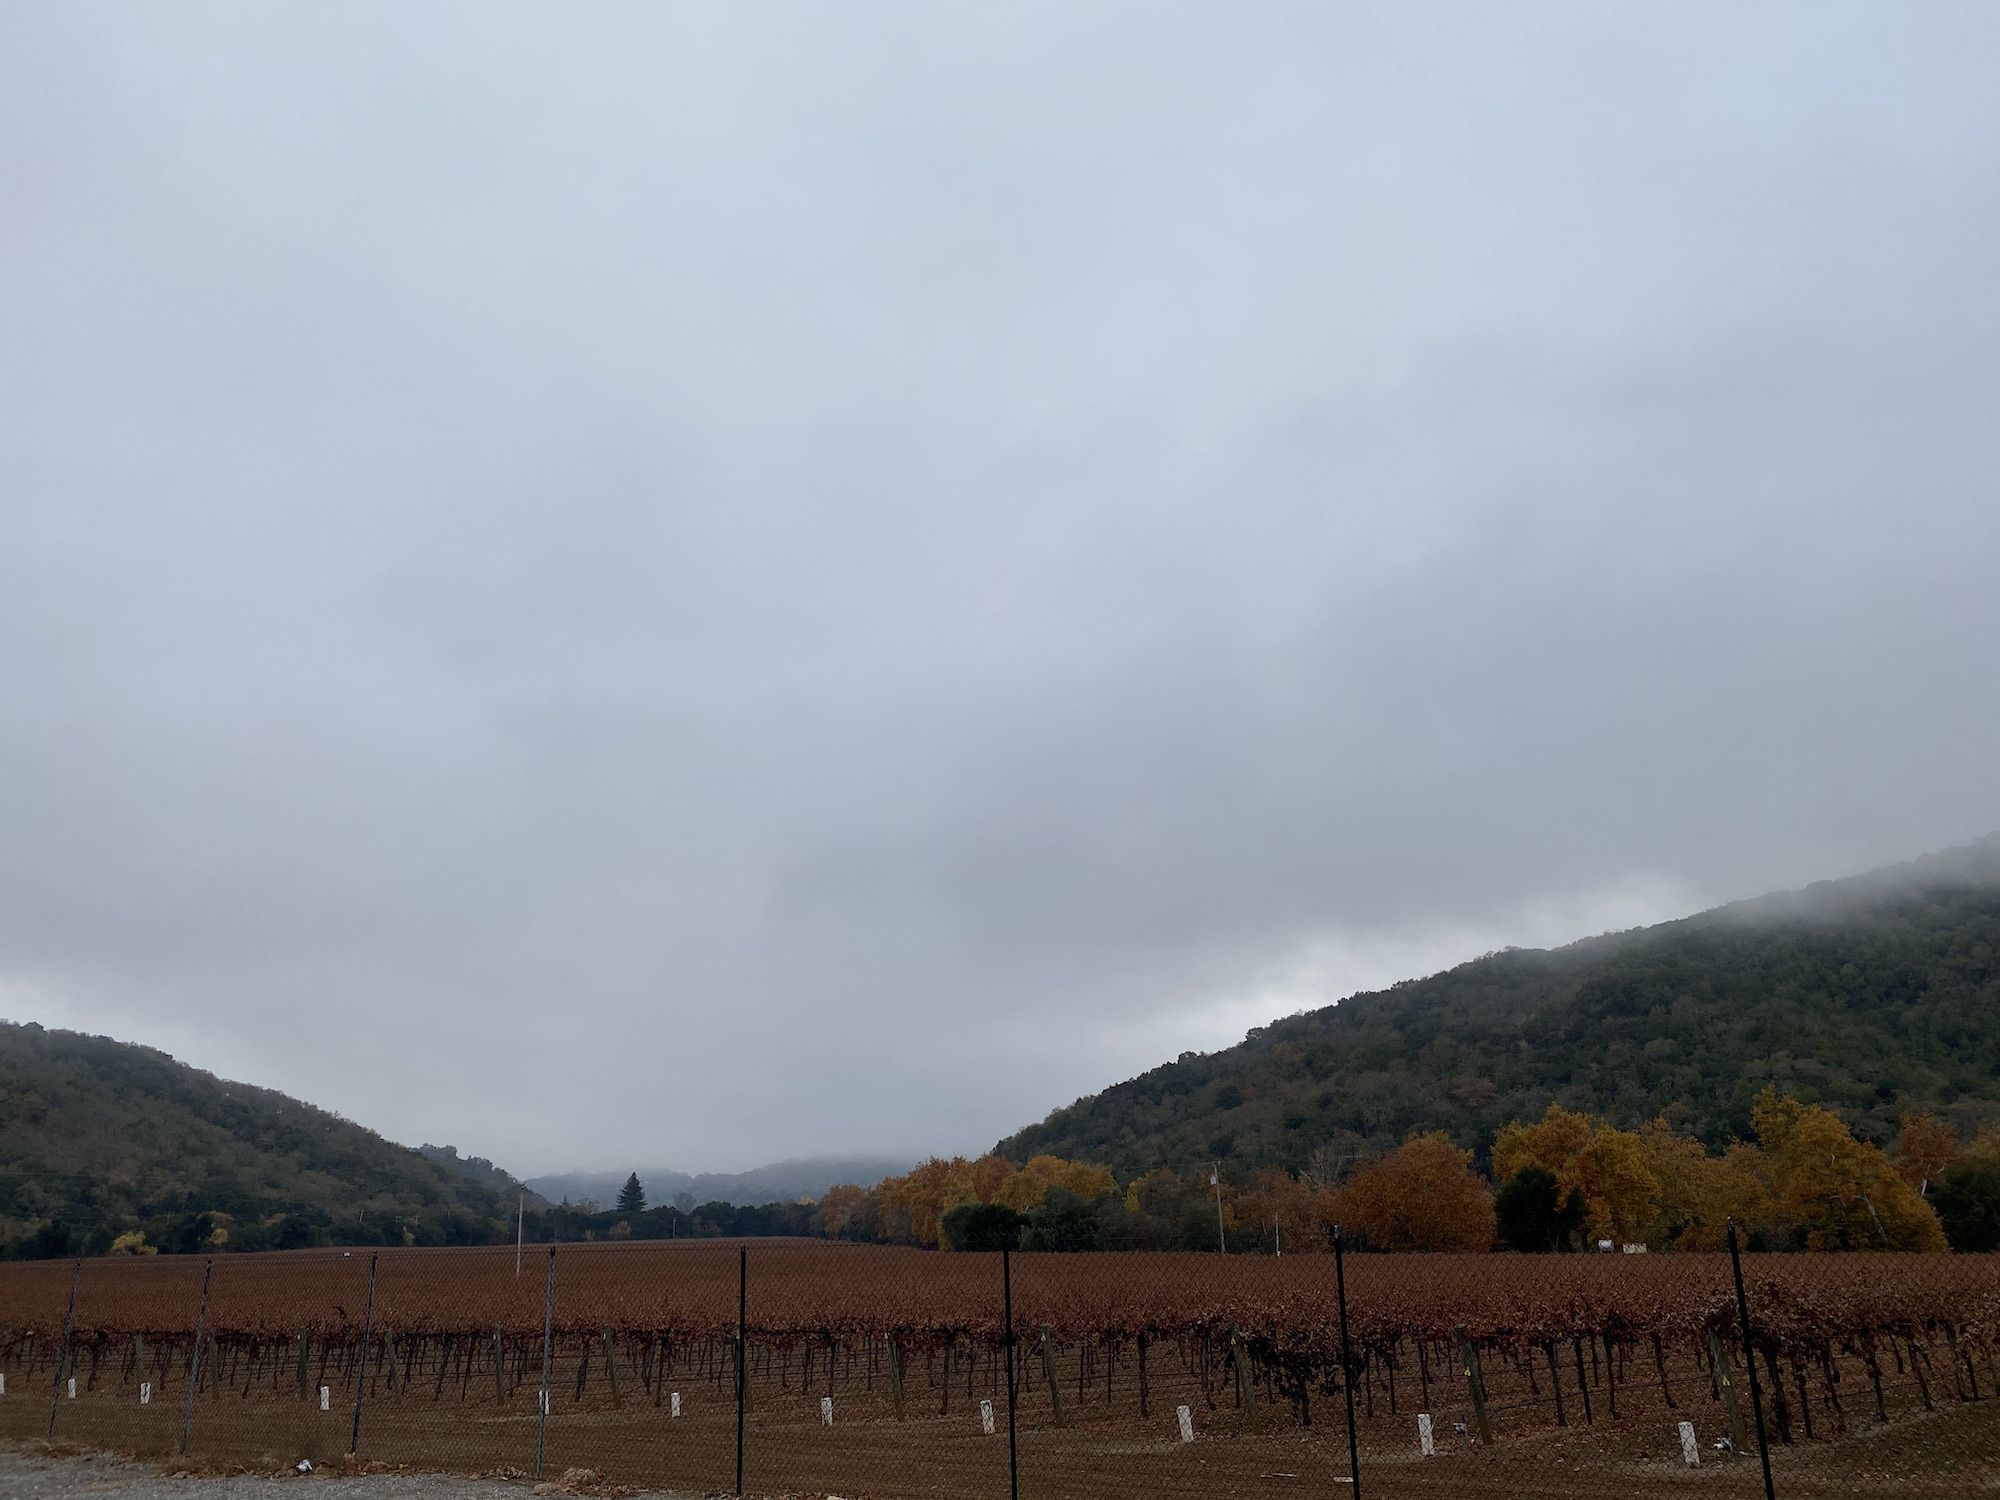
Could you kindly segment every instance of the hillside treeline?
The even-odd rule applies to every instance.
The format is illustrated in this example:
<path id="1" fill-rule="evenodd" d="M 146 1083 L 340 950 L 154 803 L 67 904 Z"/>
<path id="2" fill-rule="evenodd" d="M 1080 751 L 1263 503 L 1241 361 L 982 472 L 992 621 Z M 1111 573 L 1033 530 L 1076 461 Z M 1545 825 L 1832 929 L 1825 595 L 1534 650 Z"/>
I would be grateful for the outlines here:
<path id="1" fill-rule="evenodd" d="M 0 1255 L 37 1257 L 103 1253 L 125 1234 L 143 1234 L 147 1245 L 175 1250 L 295 1248 L 321 1244 L 485 1243 L 513 1238 L 516 1201 L 512 1181 L 478 1160 L 435 1161 L 349 1121 L 274 1091 L 222 1080 L 150 1048 L 28 1024 L 0 1023 Z"/>
<path id="2" fill-rule="evenodd" d="M 1750 1249 L 2000 1250 L 2000 1131 L 1965 1138 L 1932 1114 L 1906 1116 L 1889 1150 L 1857 1137 L 1832 1111 L 1769 1091 L 1753 1106 L 1753 1136 L 1713 1153 L 1664 1115 L 1635 1132 L 1551 1104 L 1536 1120 L 1507 1122 L 1492 1140 L 1490 1175 L 1442 1132 L 1417 1132 L 1389 1151 L 1353 1156 L 1322 1143 L 1301 1173 L 1236 1164 L 1178 1173 L 1160 1167 L 1123 1182 L 1108 1168 L 1042 1154 L 1021 1164 L 1000 1156 L 932 1159 L 872 1187 L 838 1185 L 817 1201 L 752 1206 L 690 1200 L 649 1207 L 635 1175 L 615 1209 L 568 1203 L 530 1207 L 522 1227 L 532 1243 L 801 1235 L 936 1248 L 1074 1251 L 1164 1249 L 1257 1253 L 1326 1251 L 1337 1224 L 1353 1248 L 1407 1251 L 1570 1251 L 1608 1245 L 1663 1251 L 1718 1249 L 1732 1217 Z M 272 1249 L 324 1243 L 418 1245 L 507 1243 L 517 1229 L 513 1217 L 445 1212 L 435 1219 L 357 1213 L 336 1218 L 307 1206 L 247 1217 L 219 1207 L 139 1221 L 47 1226 L 6 1246 L 12 1257 Z"/>
<path id="3" fill-rule="evenodd" d="M 1748 1248 L 1936 1250 L 2000 1247 L 2000 1133 L 1985 1132 L 1968 1141 L 1931 1114 L 1906 1117 L 1889 1151 L 1857 1136 L 1830 1110 L 1771 1091 L 1753 1104 L 1753 1135 L 1714 1153 L 1664 1115 L 1640 1130 L 1624 1130 L 1553 1104 L 1536 1120 L 1507 1122 L 1494 1136 L 1490 1177 L 1443 1132 L 1417 1132 L 1392 1150 L 1358 1158 L 1321 1146 L 1300 1173 L 1270 1167 L 1214 1173 L 1157 1168 L 1122 1183 L 1107 1169 L 1043 1154 L 1019 1165 L 1003 1157 L 933 1159 L 874 1188 L 836 1187 L 817 1205 L 813 1228 L 832 1237 L 958 1248 L 991 1248 L 1001 1243 L 1048 1250 L 1178 1249 L 1294 1252 L 1328 1249 L 1336 1224 L 1355 1248 L 1426 1251 L 1564 1251 L 1609 1245 L 1662 1251 L 1718 1249 L 1733 1217 Z"/>

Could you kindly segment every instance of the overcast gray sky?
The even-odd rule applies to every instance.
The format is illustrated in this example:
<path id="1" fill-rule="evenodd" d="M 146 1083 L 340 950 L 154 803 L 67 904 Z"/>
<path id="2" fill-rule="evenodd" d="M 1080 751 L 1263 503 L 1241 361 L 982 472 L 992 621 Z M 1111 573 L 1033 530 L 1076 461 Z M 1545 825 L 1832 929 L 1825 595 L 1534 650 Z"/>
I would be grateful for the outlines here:
<path id="1" fill-rule="evenodd" d="M 137 1039 L 339 1110 L 403 1141 L 450 1141 L 521 1171 L 652 1162 L 709 1170 L 838 1149 L 973 1150 L 1089 1090 L 1284 1013 L 1511 943 L 1551 943 L 1963 842 L 1999 825 L 2000 6 L 1990 4 L 1322 5 L 95 5 L 66 0 L 0 12 L 0 1013 Z"/>

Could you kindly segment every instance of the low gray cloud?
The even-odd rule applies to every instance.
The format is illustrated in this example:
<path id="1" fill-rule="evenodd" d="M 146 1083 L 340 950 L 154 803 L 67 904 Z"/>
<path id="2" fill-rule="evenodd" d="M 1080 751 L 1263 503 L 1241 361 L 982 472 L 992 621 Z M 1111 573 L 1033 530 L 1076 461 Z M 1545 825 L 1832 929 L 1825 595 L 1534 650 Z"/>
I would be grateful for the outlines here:
<path id="1" fill-rule="evenodd" d="M 0 33 L 0 1012 L 129 1037 L 326 1104 L 400 1139 L 450 1140 L 524 1171 L 645 1159 L 719 1170 L 813 1149 L 972 1150 L 1083 1092 L 1286 1011 L 1513 942 L 1555 942 L 1966 840 L 2000 823 L 1993 674 L 2000 242 L 1999 14 L 1982 5 L 1834 10 L 1804 5 L 937 8 L 114 7 L 16 6 Z"/>

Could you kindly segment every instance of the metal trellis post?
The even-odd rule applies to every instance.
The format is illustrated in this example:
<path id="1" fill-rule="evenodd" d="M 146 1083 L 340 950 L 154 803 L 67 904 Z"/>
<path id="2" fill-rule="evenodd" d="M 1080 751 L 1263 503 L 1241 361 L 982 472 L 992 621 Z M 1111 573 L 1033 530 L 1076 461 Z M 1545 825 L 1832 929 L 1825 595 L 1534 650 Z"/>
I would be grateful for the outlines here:
<path id="1" fill-rule="evenodd" d="M 736 1340 L 736 1412 L 735 1495 L 742 1496 L 743 1488 L 745 1407 L 747 1391 L 746 1340 L 747 1284 L 747 1247 L 739 1246 L 739 1298 Z"/>
<path id="2" fill-rule="evenodd" d="M 1359 1500 L 1358 1441 L 1356 1427 L 1353 1387 L 1355 1368 L 1350 1342 L 1348 1308 L 1344 1278 L 1344 1242 L 1340 1226 L 1336 1225 L 1333 1234 L 1343 1373 L 1342 1380 L 1350 1461 L 1350 1475 L 1351 1493 Z"/>
<path id="3" fill-rule="evenodd" d="M 1010 1500 L 1018 1500 L 1018 1472 L 1016 1394 L 1015 1337 L 1011 1293 L 1011 1248 L 1003 1243 L 1002 1256 L 1003 1280 L 1003 1338 L 1005 1355 L 1010 1487 Z"/>
<path id="4" fill-rule="evenodd" d="M 545 1319 L 541 1374 L 538 1398 L 538 1420 L 536 1446 L 535 1476 L 538 1481 L 543 1472 L 546 1432 L 549 1413 L 552 1346 L 553 1303 L 556 1263 L 556 1247 L 551 1243 L 548 1254 L 545 1287 Z"/>
<path id="5" fill-rule="evenodd" d="M 1754 1413 L 1766 1500 L 1775 1500 L 1766 1426 L 1742 1269 L 1736 1224 L 1732 1216 L 1726 1225 L 1742 1339 Z"/>
<path id="6" fill-rule="evenodd" d="M 350 1456 L 358 1454 L 363 1405 L 366 1391 L 370 1342 L 372 1334 L 372 1314 L 379 1263 L 379 1252 L 371 1255 L 368 1286 L 360 1351 L 357 1366 L 357 1385 L 349 1451 Z"/>
<path id="7" fill-rule="evenodd" d="M 52 1440 L 55 1436 L 65 1371 L 70 1359 L 70 1346 L 74 1328 L 74 1317 L 78 1286 L 83 1260 L 78 1257 L 74 1268 L 62 1334 L 57 1356 L 47 1437 Z"/>
<path id="8" fill-rule="evenodd" d="M 204 1349 L 206 1310 L 208 1304 L 214 1260 L 211 1256 L 205 1263 L 193 1350 L 191 1354 L 182 1432 L 180 1438 L 179 1453 L 186 1454 L 189 1444 L 196 1391 L 198 1386 Z"/>

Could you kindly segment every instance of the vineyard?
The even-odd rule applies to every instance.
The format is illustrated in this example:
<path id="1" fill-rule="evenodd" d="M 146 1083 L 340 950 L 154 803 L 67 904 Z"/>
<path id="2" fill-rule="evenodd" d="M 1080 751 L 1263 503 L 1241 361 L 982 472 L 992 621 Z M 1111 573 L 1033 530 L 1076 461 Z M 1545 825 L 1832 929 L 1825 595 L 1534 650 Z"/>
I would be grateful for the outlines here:
<path id="1" fill-rule="evenodd" d="M 449 1471 L 530 1474 L 586 1466 L 617 1482 L 716 1493 L 734 1484 L 739 1296 L 746 1353 L 744 1459 L 747 1492 L 975 1496 L 1007 1493 L 1008 1352 L 999 1256 L 763 1240 L 746 1248 L 721 1243 L 569 1245 L 516 1258 L 512 1249 L 313 1252 L 197 1257 L 0 1265 L 0 1436 L 44 1437 L 162 1455 L 262 1466 L 359 1458 Z M 1012 1259 L 1014 1414 L 1023 1494 L 1041 1495 L 1350 1493 L 1346 1414 L 1350 1397 L 1366 1492 L 1393 1495 L 1762 1492 L 1750 1383 L 1727 1256 L 1349 1256 L 1346 1265 L 1351 1363 L 1344 1365 L 1332 1258 L 1019 1254 Z M 1788 1255 L 1744 1258 L 1759 1388 L 1781 1494 L 1982 1494 L 2000 1483 L 2000 1258 L 1956 1255 Z M 1689 1468 L 1677 1434 L 1692 1422 L 1702 1464 Z"/>

